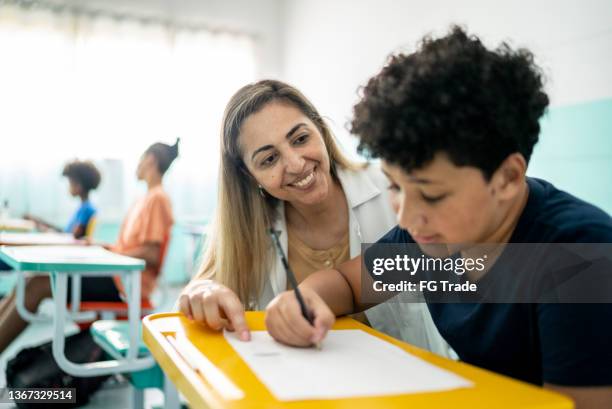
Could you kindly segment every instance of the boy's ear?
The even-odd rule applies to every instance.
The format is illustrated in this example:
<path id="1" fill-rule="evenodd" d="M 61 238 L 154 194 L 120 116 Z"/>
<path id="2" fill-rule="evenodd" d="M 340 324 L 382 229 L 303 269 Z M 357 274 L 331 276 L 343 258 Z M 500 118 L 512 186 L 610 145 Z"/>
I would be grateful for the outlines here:
<path id="1" fill-rule="evenodd" d="M 527 162 L 521 153 L 513 153 L 505 159 L 491 177 L 491 185 L 494 193 L 499 200 L 505 201 L 513 198 L 520 193 L 524 183 L 527 166 Z"/>

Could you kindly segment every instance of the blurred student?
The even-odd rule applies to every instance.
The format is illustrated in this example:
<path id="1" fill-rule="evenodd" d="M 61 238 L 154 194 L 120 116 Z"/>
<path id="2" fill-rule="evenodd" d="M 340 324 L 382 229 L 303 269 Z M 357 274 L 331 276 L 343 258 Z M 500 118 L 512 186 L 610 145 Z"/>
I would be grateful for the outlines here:
<path id="1" fill-rule="evenodd" d="M 66 164 L 61 175 L 68 178 L 69 184 L 69 193 L 74 197 L 79 197 L 81 201 L 79 206 L 63 230 L 48 222 L 31 215 L 25 215 L 24 218 L 31 220 L 35 222 L 38 230 L 45 231 L 62 231 L 73 234 L 76 239 L 89 238 L 93 232 L 93 228 L 95 221 L 96 209 L 89 199 L 90 192 L 98 187 L 101 181 L 101 174 L 92 162 L 76 160 Z"/>
<path id="2" fill-rule="evenodd" d="M 600 209 L 556 188 L 546 181 L 525 176 L 527 165 L 540 131 L 539 120 L 548 105 L 540 72 L 527 49 L 513 50 L 505 44 L 494 50 L 486 49 L 479 39 L 456 27 L 447 36 L 437 39 L 425 39 L 417 51 L 409 55 L 394 55 L 385 68 L 368 82 L 362 99 L 355 107 L 351 131 L 360 137 L 360 148 L 382 159 L 382 166 L 391 183 L 392 200 L 399 224 L 381 239 L 379 243 L 415 243 L 424 253 L 435 244 L 447 245 L 462 252 L 467 243 L 612 243 L 612 218 Z M 574 399 L 578 409 L 612 407 L 612 305 L 604 303 L 472 303 L 430 303 L 429 308 L 438 329 L 463 361 L 509 376 L 567 394 Z M 279 295 L 267 308 L 266 322 L 268 330 L 274 338 L 287 344 L 305 346 L 322 340 L 338 315 L 349 314 L 363 309 L 359 257 L 337 267 L 314 273 L 300 284 L 303 296 L 316 317 L 314 328 L 302 317 L 294 293 L 288 292 Z M 504 264 L 503 252 L 483 278 L 500 278 L 509 283 L 534 271 L 525 258 Z M 549 271 L 550 266 L 543 264 L 537 270 Z"/>
<path id="3" fill-rule="evenodd" d="M 155 143 L 148 148 L 141 158 L 136 173 L 138 180 L 143 181 L 147 184 L 147 192 L 145 196 L 137 200 L 130 208 L 122 224 L 117 242 L 113 245 L 106 247 L 111 251 L 132 257 L 143 259 L 147 263 L 141 277 L 142 281 L 141 292 L 142 298 L 148 298 L 155 289 L 163 260 L 169 242 L 172 226 L 174 222 L 170 199 L 163 187 L 162 180 L 169 167 L 178 156 L 179 138 L 174 145 L 170 146 L 162 143 Z M 118 290 L 122 293 L 123 287 L 118 276 L 113 279 Z"/>
<path id="4" fill-rule="evenodd" d="M 221 155 L 217 209 L 200 273 L 185 289 L 179 299 L 180 310 L 188 316 L 215 329 L 232 328 L 245 340 L 250 336 L 244 320 L 244 309 L 262 310 L 274 296 L 289 287 L 285 271 L 269 235 L 269 228 L 277 231 L 289 263 L 299 283 L 314 271 L 339 264 L 360 253 L 362 242 L 372 242 L 394 225 L 393 212 L 385 196 L 386 181 L 377 164 L 354 164 L 346 158 L 335 142 L 331 131 L 315 108 L 298 89 L 279 81 L 265 80 L 241 88 L 232 98 L 226 107 L 221 135 Z M 448 348 L 439 335 L 424 304 L 391 302 L 365 312 L 371 326 L 441 354 L 448 354 Z"/>
<path id="5" fill-rule="evenodd" d="M 141 291 L 142 298 L 148 298 L 155 288 L 162 264 L 164 253 L 169 242 L 173 219 L 170 200 L 162 185 L 163 176 L 178 155 L 178 141 L 172 146 L 157 142 L 150 146 L 141 157 L 136 173 L 138 180 L 146 182 L 148 189 L 146 195 L 134 203 L 128 212 L 122 224 L 117 243 L 106 247 L 112 251 L 125 255 L 145 260 L 146 265 L 141 277 L 142 282 Z M 124 300 L 123 287 L 119 277 L 81 277 L 81 301 L 120 302 Z M 0 353 L 26 328 L 27 324 L 18 313 L 15 304 L 15 290 L 0 302 Z M 48 277 L 36 276 L 27 280 L 25 294 L 25 307 L 32 312 L 36 312 L 42 300 L 51 296 L 51 290 Z M 69 282 L 68 303 L 70 299 L 71 286 Z"/>

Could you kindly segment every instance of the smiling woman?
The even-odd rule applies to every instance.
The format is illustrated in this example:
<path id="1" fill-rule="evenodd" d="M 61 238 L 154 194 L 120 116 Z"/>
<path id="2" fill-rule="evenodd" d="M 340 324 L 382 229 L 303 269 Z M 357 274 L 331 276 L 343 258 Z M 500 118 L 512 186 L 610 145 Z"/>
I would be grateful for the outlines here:
<path id="1" fill-rule="evenodd" d="M 267 231 L 279 219 L 285 219 L 284 201 L 298 205 L 308 203 L 335 210 L 332 216 L 340 216 L 344 222 L 341 228 L 347 230 L 348 212 L 345 198 L 343 207 L 331 205 L 341 191 L 337 174 L 338 169 L 357 170 L 359 166 L 348 161 L 338 149 L 328 128 L 316 110 L 297 89 L 277 81 L 262 81 L 242 88 L 230 99 L 224 114 L 221 146 L 221 168 L 217 209 L 210 241 L 205 253 L 201 274 L 215 279 L 233 290 L 244 304 L 252 307 L 261 303 L 259 296 L 271 263 L 270 242 Z M 319 168 L 316 186 L 309 188 L 317 191 L 314 195 L 290 184 L 300 181 L 306 170 Z M 333 222 L 327 226 L 336 226 Z"/>
<path id="2" fill-rule="evenodd" d="M 291 105 L 281 102 L 271 102 L 244 122 L 239 140 L 239 144 L 244 152 L 243 161 L 250 174 L 258 181 L 262 188 L 272 196 L 292 204 L 288 208 L 294 209 L 306 206 L 319 204 L 325 206 L 325 202 L 337 198 L 343 200 L 340 185 L 333 183 L 326 145 L 319 130 L 300 110 Z M 276 122 L 274 127 L 269 126 L 270 121 Z M 283 131 L 289 128 L 289 132 Z M 332 195 L 328 196 L 331 190 Z"/>
<path id="3" fill-rule="evenodd" d="M 362 242 L 373 242 L 395 224 L 394 214 L 383 193 L 388 184 L 377 166 L 352 163 L 339 150 L 328 127 L 314 107 L 297 89 L 278 81 L 266 80 L 243 87 L 230 99 L 223 118 L 219 191 L 216 214 L 199 275 L 189 284 L 180 297 L 180 308 L 186 315 L 215 329 L 235 329 L 245 341 L 250 335 L 244 321 L 244 309 L 263 309 L 275 295 L 287 289 L 287 280 L 280 260 L 274 251 L 268 232 L 271 227 L 280 233 L 281 244 L 299 283 L 314 271 L 335 266 L 360 253 Z M 365 312 L 372 325 L 381 330 L 391 327 L 388 321 L 400 322 L 405 331 L 404 340 L 443 354 L 448 352 L 423 304 L 389 303 Z"/>

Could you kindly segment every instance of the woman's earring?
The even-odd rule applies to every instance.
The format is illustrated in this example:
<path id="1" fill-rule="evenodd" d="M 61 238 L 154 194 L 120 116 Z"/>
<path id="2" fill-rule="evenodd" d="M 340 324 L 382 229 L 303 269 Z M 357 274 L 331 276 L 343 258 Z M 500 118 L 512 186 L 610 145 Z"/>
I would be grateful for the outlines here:
<path id="1" fill-rule="evenodd" d="M 258 184 L 259 194 L 263 197 L 265 198 L 265 195 L 264 190 L 261 184 Z"/>

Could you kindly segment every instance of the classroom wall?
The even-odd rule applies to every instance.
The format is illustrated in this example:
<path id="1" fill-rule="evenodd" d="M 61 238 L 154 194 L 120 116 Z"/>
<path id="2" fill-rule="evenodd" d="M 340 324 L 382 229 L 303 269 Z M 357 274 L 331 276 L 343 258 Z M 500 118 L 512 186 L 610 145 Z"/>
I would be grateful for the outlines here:
<path id="1" fill-rule="evenodd" d="M 227 29 L 251 34 L 256 38 L 259 75 L 263 77 L 279 75 L 281 62 L 282 51 L 280 39 L 280 27 L 278 22 L 281 18 L 280 14 L 281 10 L 280 3 L 284 0 L 131 0 L 46 0 L 50 3 L 65 4 L 72 4 L 91 9 L 110 11 L 117 13 L 128 13 L 140 16 L 168 19 L 185 24 L 204 25 L 214 29 L 222 30 Z"/>
<path id="2" fill-rule="evenodd" d="M 548 78 L 547 89 L 551 98 L 551 108 L 542 123 L 541 143 L 536 147 L 529 173 L 549 179 L 559 187 L 590 201 L 612 213 L 612 80 L 612 2 L 605 0 L 549 0 L 492 2 L 484 0 L 445 1 L 341 0 L 289 0 L 283 4 L 283 51 L 282 68 L 283 78 L 300 87 L 331 122 L 334 130 L 345 146 L 352 150 L 355 144 L 345 128 L 353 105 L 357 100 L 357 88 L 380 69 L 391 51 L 413 51 L 419 38 L 426 33 L 444 34 L 451 23 L 464 24 L 491 46 L 510 39 L 512 45 L 529 47 L 535 54 L 537 62 L 544 70 Z"/>

